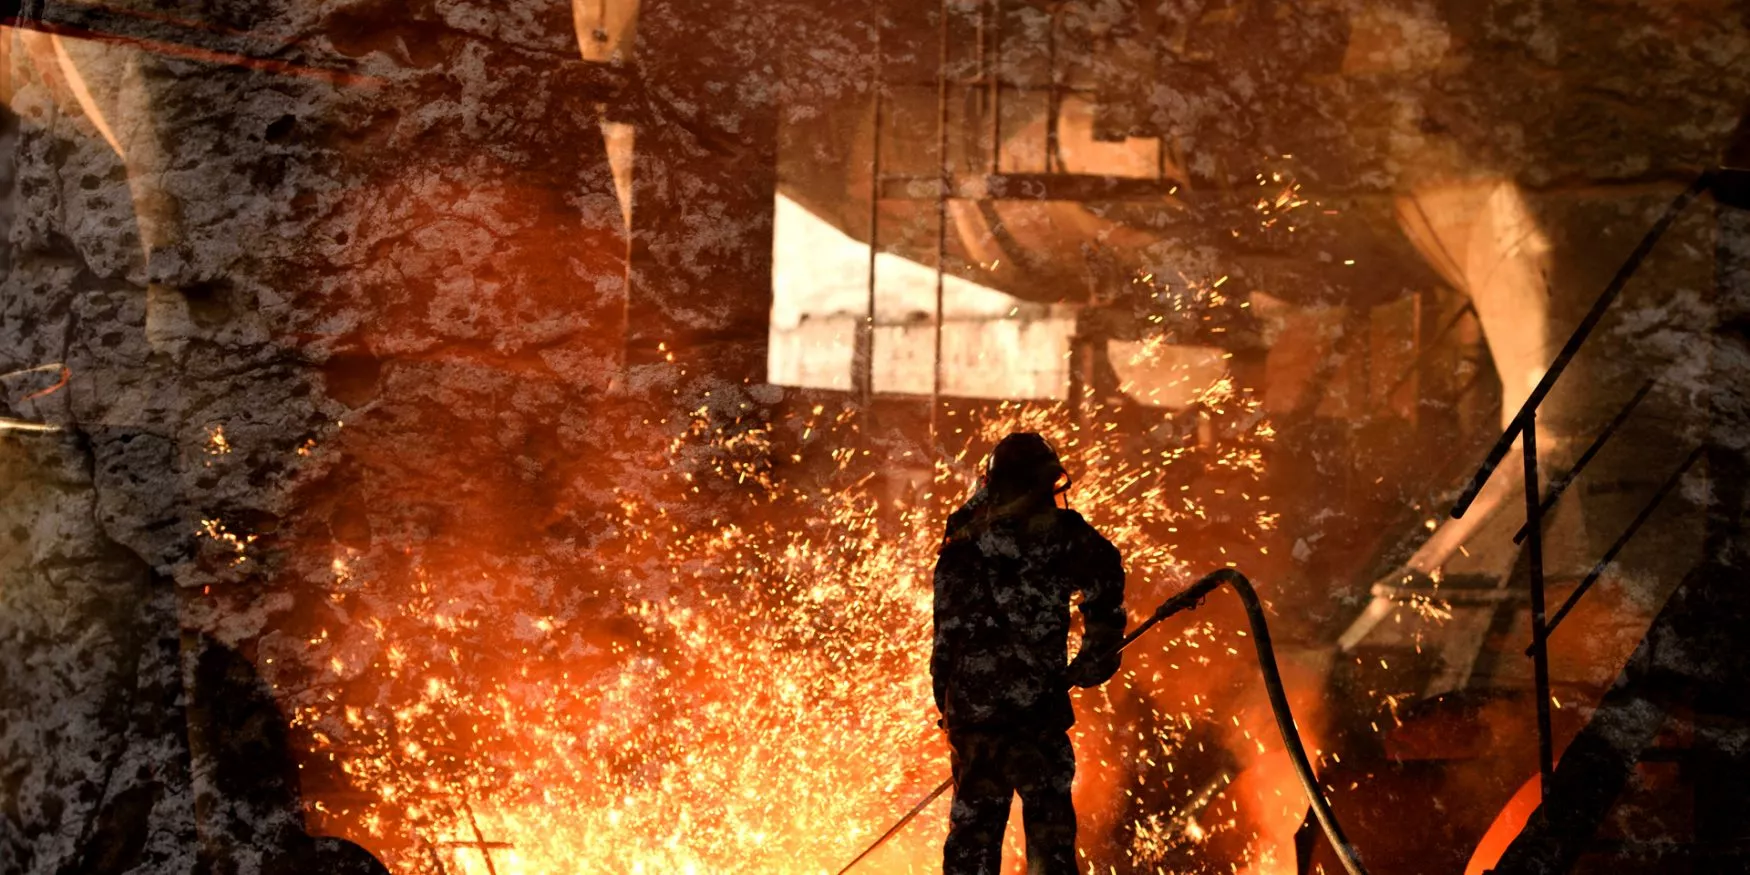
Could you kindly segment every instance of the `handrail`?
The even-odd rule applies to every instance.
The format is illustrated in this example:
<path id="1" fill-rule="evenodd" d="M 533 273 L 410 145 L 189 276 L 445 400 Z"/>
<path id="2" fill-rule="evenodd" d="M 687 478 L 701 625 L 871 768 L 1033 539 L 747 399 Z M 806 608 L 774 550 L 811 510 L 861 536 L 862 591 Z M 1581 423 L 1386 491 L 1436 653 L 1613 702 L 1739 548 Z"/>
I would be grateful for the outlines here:
<path id="1" fill-rule="evenodd" d="M 1676 486 L 1685 474 L 1703 454 L 1704 447 L 1696 447 L 1659 488 L 1633 521 L 1598 561 L 1583 580 L 1548 621 L 1544 631 L 1545 641 L 1584 594 L 1600 577 L 1617 555 L 1647 521 L 1663 500 Z M 1527 655 L 1534 655 L 1539 645 L 1535 643 L 1525 651 Z"/>
<path id="2" fill-rule="evenodd" d="M 1541 792 L 1546 802 L 1554 771 L 1554 760 L 1547 642 L 1551 630 L 1561 621 L 1699 456 L 1699 449 L 1690 455 L 1576 591 L 1564 603 L 1552 620 L 1546 617 L 1544 596 L 1543 539 L 1543 515 L 1654 386 L 1650 380 L 1594 441 L 1572 469 L 1556 485 L 1548 499 L 1540 498 L 1536 417 L 1539 407 L 1620 293 L 1674 221 L 1698 195 L 1712 188 L 1720 170 L 1711 168 L 1701 173 L 1665 210 L 1633 250 L 1567 340 L 1551 364 L 1498 439 L 1450 511 L 1454 519 L 1463 517 L 1517 439 L 1521 442 L 1526 521 L 1514 541 L 1526 540 L 1526 555 L 1530 584 L 1532 656 L 1538 737 L 1538 759 Z"/>
<path id="3" fill-rule="evenodd" d="M 1455 504 L 1452 513 L 1452 518 L 1462 518 L 1523 429 L 1605 313 L 1675 219 L 1698 196 L 1710 187 L 1717 172 L 1710 169 L 1701 174 L 1672 202 L 1619 269 L 1609 284 L 1577 327 L 1506 429 Z"/>
<path id="4" fill-rule="evenodd" d="M 1561 478 L 1552 484 L 1540 507 L 1540 514 L 1548 515 L 1563 494 L 1575 481 L 1590 462 L 1655 386 L 1657 379 L 1648 379 L 1642 387 L 1608 424 L 1601 430 L 1592 443 Z M 1515 544 L 1522 543 L 1531 528 L 1529 519 L 1516 533 L 1512 539 Z"/>

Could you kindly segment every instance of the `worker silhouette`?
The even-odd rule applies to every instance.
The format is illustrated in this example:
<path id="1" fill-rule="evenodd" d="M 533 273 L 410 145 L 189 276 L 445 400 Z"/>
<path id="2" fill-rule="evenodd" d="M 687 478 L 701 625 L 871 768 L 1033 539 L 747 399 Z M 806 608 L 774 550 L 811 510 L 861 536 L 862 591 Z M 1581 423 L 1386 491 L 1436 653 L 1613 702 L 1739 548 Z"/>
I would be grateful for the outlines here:
<path id="1" fill-rule="evenodd" d="M 1015 433 L 996 444 L 976 496 L 950 516 L 934 573 L 934 642 L 931 665 L 935 701 L 951 746 L 954 796 L 944 854 L 943 875 L 1000 875 L 1002 839 L 1013 795 L 1021 796 L 1029 875 L 1074 875 L 1076 824 L 1070 790 L 1076 764 L 1067 731 L 1075 723 L 1067 687 L 1102 684 L 1118 670 L 1119 658 L 1113 650 L 1124 634 L 1123 569 L 1119 552 L 1075 511 L 1057 507 L 1056 496 L 1068 491 L 1068 474 L 1050 445 L 1036 433 Z M 1084 640 L 1075 659 L 1066 665 L 1072 596 L 1083 593 Z"/>

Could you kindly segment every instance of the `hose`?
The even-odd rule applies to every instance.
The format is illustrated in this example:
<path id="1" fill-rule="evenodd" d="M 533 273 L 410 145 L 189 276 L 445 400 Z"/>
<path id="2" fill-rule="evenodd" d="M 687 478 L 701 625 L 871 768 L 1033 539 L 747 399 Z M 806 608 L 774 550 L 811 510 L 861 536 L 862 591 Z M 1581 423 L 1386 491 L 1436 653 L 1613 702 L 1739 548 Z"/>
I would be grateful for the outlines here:
<path id="1" fill-rule="evenodd" d="M 1295 724 L 1275 657 L 1262 605 L 1248 579 L 1235 569 L 1221 569 L 1204 577 L 1187 592 L 1207 592 L 1224 583 L 1231 584 L 1245 606 L 1273 714 L 1285 746 L 1312 810 L 1349 875 L 1367 875 L 1357 853 L 1346 837 L 1319 785 Z"/>
<path id="2" fill-rule="evenodd" d="M 1276 661 L 1262 605 L 1248 579 L 1235 569 L 1223 568 L 1206 575 L 1186 589 L 1163 602 L 1150 617 L 1123 638 L 1108 654 L 1116 655 L 1157 624 L 1175 614 L 1198 606 L 1209 593 L 1225 584 L 1231 585 L 1246 609 L 1270 705 L 1286 749 L 1315 816 L 1349 875 L 1368 875 L 1358 855 L 1345 836 L 1318 783 L 1295 724 Z M 950 778 L 936 787 L 837 874 L 844 875 L 903 828 L 952 785 Z"/>

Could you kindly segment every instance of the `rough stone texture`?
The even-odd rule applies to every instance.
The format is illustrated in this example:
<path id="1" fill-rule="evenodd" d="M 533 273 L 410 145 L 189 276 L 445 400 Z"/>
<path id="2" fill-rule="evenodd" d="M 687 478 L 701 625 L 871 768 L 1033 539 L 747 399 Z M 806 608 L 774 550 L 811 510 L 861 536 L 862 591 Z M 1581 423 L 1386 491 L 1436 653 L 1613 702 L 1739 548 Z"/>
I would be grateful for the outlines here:
<path id="1" fill-rule="evenodd" d="M 716 412 L 739 410 L 724 388 L 763 376 L 773 188 L 789 184 L 819 203 L 852 200 L 841 176 L 780 166 L 777 145 L 813 119 L 855 116 L 868 80 L 866 12 L 827 4 L 647 3 L 636 76 L 579 62 L 570 9 L 557 0 L 297 0 L 171 4 L 140 1 L 126 8 L 248 33 L 225 44 L 274 63 L 252 67 L 12 33 L 1 147 L 5 278 L 0 283 L 0 373 L 59 361 L 72 375 L 64 390 L 25 400 L 53 379 L 7 378 L 0 415 L 58 424 L 59 434 L 0 433 L 0 873 L 255 871 L 307 853 L 295 778 L 280 774 L 237 784 L 239 763 L 270 762 L 287 711 L 316 694 L 298 657 L 325 632 L 359 656 L 381 649 L 365 628 L 419 592 L 421 565 L 484 580 L 477 604 L 533 593 L 585 616 L 616 616 L 599 597 L 590 549 L 615 535 L 611 490 L 659 480 L 660 442 L 643 420 L 671 415 L 670 393 L 717 391 Z M 1405 257 L 1392 198 L 1452 179 L 1501 178 L 1525 188 L 1556 248 L 1550 287 L 1557 336 L 1565 333 L 1670 194 L 1719 154 L 1750 98 L 1750 40 L 1734 6 L 1721 2 L 1343 2 L 1275 14 L 1263 3 L 1232 14 L 1192 4 L 1087 3 L 1081 26 L 1118 60 L 1140 56 L 1117 23 L 1135 18 L 1187 63 L 1149 84 L 1116 60 L 1087 79 L 1124 96 L 1111 117 L 1180 137 L 1207 189 L 1246 183 L 1259 153 L 1299 155 L 1304 178 L 1342 201 L 1385 256 Z M 1572 378 L 1590 388 L 1556 399 L 1565 430 L 1583 434 L 1636 387 L 1630 375 L 1668 368 L 1673 386 L 1634 448 L 1666 452 L 1671 432 L 1703 439 L 1693 413 L 1713 415 L 1712 442 L 1741 456 L 1741 397 L 1715 392 L 1743 372 L 1740 336 L 1702 337 L 1709 318 L 1740 328 L 1740 301 L 1713 302 L 1715 236 L 1702 216 L 1680 224 Z M 1372 306 L 1430 278 L 1420 263 L 1349 281 L 1248 238 L 1258 290 Z M 1149 213 L 1104 212 L 1148 258 L 1220 269 L 1224 225 L 1181 239 Z M 629 239 L 598 124 L 598 103 L 641 125 Z M 1634 454 L 1600 463 L 1606 479 L 1643 481 L 1646 461 Z M 1592 547 L 1614 535 L 1626 511 L 1605 501 Z M 924 70 L 934 57 L 917 41 L 888 51 Z M 103 124 L 82 106 L 60 53 L 81 75 Z M 825 146 L 788 153 L 802 163 L 857 154 Z M 672 341 L 691 372 L 683 382 L 655 345 Z M 301 781 L 320 790 L 343 782 L 314 763 Z M 1711 372 L 1687 361 L 1702 342 L 1715 343 Z M 1649 563 L 1651 574 L 1696 558 L 1676 551 Z"/>
<path id="2" fill-rule="evenodd" d="M 7 382 L 9 415 L 61 425 L 60 436 L 1 436 L 6 456 L 4 628 L 5 770 L 0 871 L 188 871 L 198 851 L 203 871 L 251 871 L 289 848 L 302 820 L 295 781 L 260 798 L 249 776 L 284 736 L 284 714 L 248 715 L 225 705 L 271 668 L 253 660 L 326 604 L 336 550 L 389 552 L 415 534 L 439 552 L 446 538 L 495 525 L 505 532 L 562 521 L 567 500 L 542 487 L 591 445 L 592 409 L 617 361 L 625 269 L 621 218 L 592 105 L 608 84 L 577 61 L 569 7 L 559 2 L 508 4 L 237 3 L 198 10 L 199 20 L 258 34 L 306 34 L 285 57 L 306 74 L 284 75 L 123 49 L 79 51 L 98 110 L 124 137 L 124 163 L 81 110 L 54 56 L 33 34 L 13 42 L 7 147 L 8 269 L 0 299 L 0 371 L 64 361 L 72 382 L 38 401 L 17 400 L 40 386 Z M 257 754 L 226 753 L 237 742 L 267 745 Z M 308 73 L 316 67 L 349 70 L 341 78 Z"/>
<path id="3" fill-rule="evenodd" d="M 704 3 L 657 0 L 639 5 L 638 72 L 645 94 L 633 176 L 634 232 L 631 249 L 632 291 L 628 307 L 627 355 L 632 366 L 661 363 L 679 349 L 684 364 L 732 379 L 764 381 L 772 293 L 771 273 L 780 109 L 786 78 L 802 72 L 785 68 L 784 53 L 796 37 L 790 18 L 814 12 L 797 5 L 730 0 Z M 815 80 L 803 75 L 789 81 L 834 83 L 843 77 L 836 69 Z M 656 205 L 682 203 L 687 206 L 669 211 Z"/>

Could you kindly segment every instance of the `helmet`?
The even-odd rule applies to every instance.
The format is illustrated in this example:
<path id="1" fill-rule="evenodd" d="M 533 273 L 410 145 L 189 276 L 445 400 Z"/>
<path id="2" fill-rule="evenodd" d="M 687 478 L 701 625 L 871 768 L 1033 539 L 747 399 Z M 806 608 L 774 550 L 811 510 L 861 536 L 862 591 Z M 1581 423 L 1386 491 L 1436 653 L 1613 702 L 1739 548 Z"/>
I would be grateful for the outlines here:
<path id="1" fill-rule="evenodd" d="M 1012 433 L 999 442 L 988 457 L 979 490 L 948 518 L 943 546 L 968 538 L 977 531 L 989 527 L 995 520 L 1014 514 L 1018 505 L 1031 504 L 1027 500 L 1030 496 L 1049 495 L 1054 505 L 1056 495 L 1068 491 L 1069 476 L 1055 452 L 1044 438 L 1035 433 Z"/>
<path id="2" fill-rule="evenodd" d="M 1037 433 L 1016 432 L 1002 439 L 993 450 L 989 458 L 984 476 L 984 486 L 989 491 L 1007 496 L 1015 496 L 1031 492 L 1056 492 L 1057 482 L 1068 474 L 1056 453 L 1045 439 Z"/>

